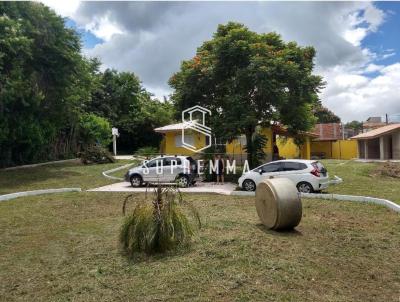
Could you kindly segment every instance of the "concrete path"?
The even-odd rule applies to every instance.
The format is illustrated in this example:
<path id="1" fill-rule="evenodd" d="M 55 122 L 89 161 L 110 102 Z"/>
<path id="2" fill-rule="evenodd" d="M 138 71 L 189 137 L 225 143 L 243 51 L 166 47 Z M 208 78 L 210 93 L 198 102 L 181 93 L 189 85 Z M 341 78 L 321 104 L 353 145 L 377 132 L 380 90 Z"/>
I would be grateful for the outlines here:
<path id="1" fill-rule="evenodd" d="M 223 185 L 218 185 L 211 183 L 196 183 L 196 185 L 192 187 L 186 188 L 180 188 L 180 192 L 195 193 L 215 193 L 225 195 L 231 195 L 237 186 L 231 183 L 226 183 Z M 146 192 L 146 187 L 133 188 L 129 182 L 120 182 L 117 183 L 101 187 L 89 190 L 87 191 L 113 192 Z M 153 187 L 150 187 L 150 191 Z"/>

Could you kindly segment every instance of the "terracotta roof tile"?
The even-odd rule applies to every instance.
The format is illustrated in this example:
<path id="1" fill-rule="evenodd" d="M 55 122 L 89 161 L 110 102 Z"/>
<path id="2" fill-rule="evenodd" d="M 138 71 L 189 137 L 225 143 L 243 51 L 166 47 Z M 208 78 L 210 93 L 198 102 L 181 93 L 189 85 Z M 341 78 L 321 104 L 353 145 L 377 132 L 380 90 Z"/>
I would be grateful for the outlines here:
<path id="1" fill-rule="evenodd" d="M 386 134 L 394 131 L 398 129 L 400 129 L 400 123 L 396 123 L 398 124 L 391 124 L 375 129 L 365 133 L 362 133 L 351 138 L 352 139 L 370 139 L 378 137 L 384 134 Z"/>

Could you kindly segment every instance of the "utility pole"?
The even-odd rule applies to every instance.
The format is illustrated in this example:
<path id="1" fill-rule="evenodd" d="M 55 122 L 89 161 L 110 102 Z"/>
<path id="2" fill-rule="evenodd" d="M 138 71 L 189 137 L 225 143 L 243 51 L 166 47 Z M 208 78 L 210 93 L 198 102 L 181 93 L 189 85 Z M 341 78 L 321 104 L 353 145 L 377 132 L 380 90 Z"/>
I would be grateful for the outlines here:
<path id="1" fill-rule="evenodd" d="M 343 141 L 345 138 L 345 125 L 346 124 L 342 123 L 342 137 Z"/>
<path id="2" fill-rule="evenodd" d="M 117 154 L 117 149 L 116 142 L 117 138 L 119 135 L 118 128 L 114 128 L 113 126 L 112 130 L 113 142 L 113 153 L 115 157 Z"/>

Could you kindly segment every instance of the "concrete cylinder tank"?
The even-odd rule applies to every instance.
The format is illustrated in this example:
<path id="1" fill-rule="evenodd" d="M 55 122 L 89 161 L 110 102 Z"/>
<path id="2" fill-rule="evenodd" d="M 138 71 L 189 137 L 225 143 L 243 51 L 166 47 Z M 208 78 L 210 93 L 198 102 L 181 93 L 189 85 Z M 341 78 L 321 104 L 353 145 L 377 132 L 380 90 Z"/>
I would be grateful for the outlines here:
<path id="1" fill-rule="evenodd" d="M 267 228 L 276 230 L 283 229 L 290 229 L 296 227 L 300 222 L 302 215 L 302 207 L 301 200 L 295 185 L 291 180 L 284 178 L 278 178 L 274 179 L 270 179 L 260 182 L 257 186 L 255 199 L 256 201 L 256 209 L 261 221 Z"/>

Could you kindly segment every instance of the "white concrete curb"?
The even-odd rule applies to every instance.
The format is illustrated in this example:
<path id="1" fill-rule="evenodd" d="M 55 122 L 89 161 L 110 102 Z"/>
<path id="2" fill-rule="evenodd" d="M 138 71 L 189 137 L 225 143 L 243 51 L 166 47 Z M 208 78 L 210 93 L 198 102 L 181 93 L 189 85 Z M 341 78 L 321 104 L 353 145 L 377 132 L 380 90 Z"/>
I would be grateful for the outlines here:
<path id="1" fill-rule="evenodd" d="M 126 168 L 135 164 L 136 163 L 129 163 L 131 164 L 126 164 L 126 165 L 115 168 L 102 172 L 103 176 L 105 176 L 107 178 L 121 181 L 125 181 L 123 180 L 125 179 L 121 178 L 108 175 L 108 173 L 112 173 Z"/>
<path id="2" fill-rule="evenodd" d="M 345 195 L 335 194 L 324 194 L 306 193 L 302 193 L 301 196 L 305 198 L 323 199 L 332 200 L 337 200 L 350 201 L 361 202 L 372 203 L 385 206 L 385 207 L 389 208 L 394 211 L 399 212 L 400 212 L 400 205 L 397 204 L 391 201 L 384 199 L 362 196 Z"/>
<path id="3" fill-rule="evenodd" d="M 301 197 L 308 198 L 316 199 L 337 200 L 348 201 L 361 202 L 372 203 L 384 206 L 396 212 L 400 212 L 400 205 L 388 200 L 379 198 L 360 196 L 347 195 L 333 194 L 328 194 L 306 193 L 301 193 Z M 243 196 L 255 196 L 255 192 L 237 191 L 232 191 L 230 195 Z"/>
<path id="4" fill-rule="evenodd" d="M 55 161 L 45 162 L 41 163 L 33 164 L 18 166 L 10 167 L 2 169 L 0 169 L 6 171 L 11 170 L 15 170 L 19 169 L 30 168 L 47 165 L 63 163 L 70 162 L 78 161 L 79 160 L 78 158 L 74 158 L 72 159 L 61 160 Z"/>
<path id="5" fill-rule="evenodd" d="M 81 192 L 81 188 L 62 188 L 58 189 L 48 189 L 29 191 L 12 193 L 10 194 L 0 195 L 0 201 L 4 201 L 20 197 L 37 195 L 54 193 L 71 192 Z"/>

